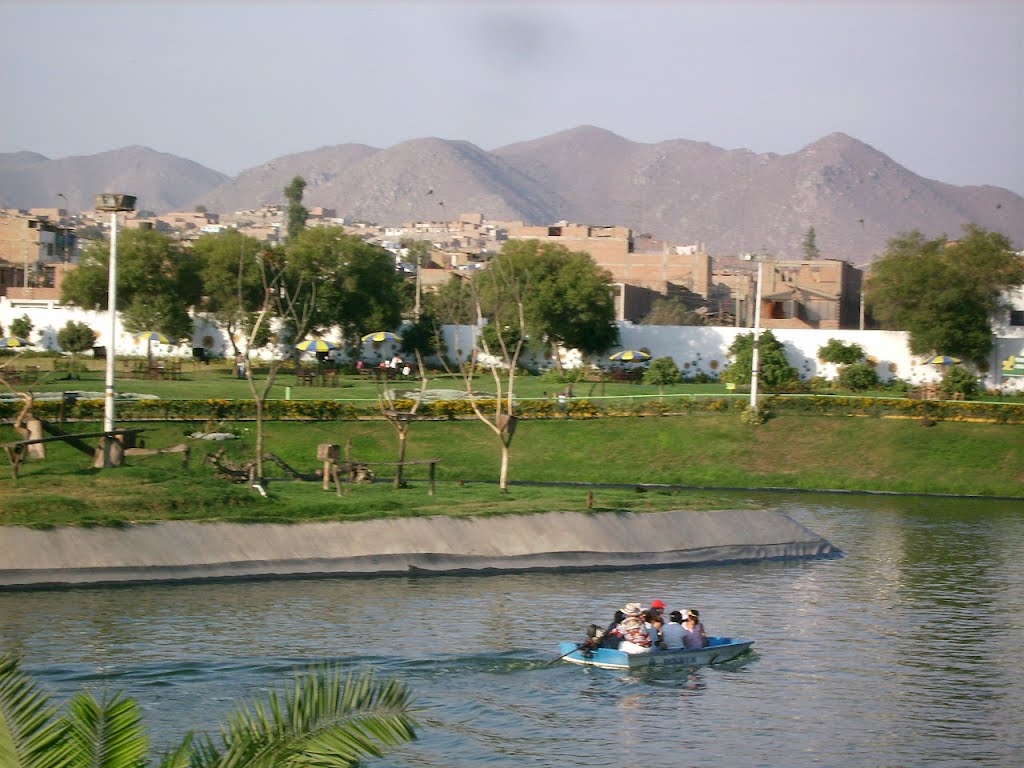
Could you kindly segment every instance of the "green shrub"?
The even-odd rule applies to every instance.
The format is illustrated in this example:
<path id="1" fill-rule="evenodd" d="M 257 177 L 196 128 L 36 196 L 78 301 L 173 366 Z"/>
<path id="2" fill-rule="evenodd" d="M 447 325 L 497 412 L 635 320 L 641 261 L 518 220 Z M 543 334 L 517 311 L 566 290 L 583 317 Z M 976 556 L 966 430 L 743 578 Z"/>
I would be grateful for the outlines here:
<path id="1" fill-rule="evenodd" d="M 945 372 L 940 386 L 940 390 L 946 398 L 953 398 L 956 394 L 966 399 L 971 399 L 977 395 L 979 388 L 977 377 L 966 369 L 959 366 L 952 366 Z"/>
<path id="2" fill-rule="evenodd" d="M 857 343 L 846 344 L 834 338 L 829 339 L 828 343 L 818 349 L 818 358 L 825 362 L 841 365 L 851 365 L 859 363 L 865 358 L 864 349 Z"/>
<path id="3" fill-rule="evenodd" d="M 875 367 L 865 363 L 857 363 L 842 366 L 839 375 L 840 385 L 844 388 L 855 391 L 862 391 L 876 388 L 880 382 Z"/>

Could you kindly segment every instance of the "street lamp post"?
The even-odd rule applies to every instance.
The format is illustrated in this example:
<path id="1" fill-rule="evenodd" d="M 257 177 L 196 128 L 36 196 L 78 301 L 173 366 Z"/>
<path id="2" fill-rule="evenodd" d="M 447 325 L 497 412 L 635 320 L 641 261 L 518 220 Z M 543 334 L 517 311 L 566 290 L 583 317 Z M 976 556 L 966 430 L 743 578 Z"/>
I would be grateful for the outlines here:
<path id="1" fill-rule="evenodd" d="M 95 210 L 111 212 L 111 234 L 108 279 L 108 309 L 110 316 L 109 336 L 106 353 L 106 369 L 104 399 L 104 432 L 108 433 L 106 437 L 107 444 L 111 444 L 114 427 L 114 386 L 115 352 L 117 328 L 116 292 L 117 286 L 117 212 L 134 210 L 136 198 L 128 195 L 112 193 L 104 193 L 95 196 Z"/>
<path id="2" fill-rule="evenodd" d="M 753 414 L 757 414 L 758 406 L 757 402 L 759 375 L 759 351 L 761 306 L 763 271 L 763 261 L 758 261 L 754 314 L 754 323 L 751 380 L 750 407 Z"/>
<path id="3" fill-rule="evenodd" d="M 65 225 L 62 216 L 59 225 L 64 228 L 63 237 L 63 259 L 65 263 L 69 263 L 68 244 L 70 227 Z M 68 202 L 66 196 L 62 193 L 57 193 L 57 197 L 62 198 L 64 202 L 64 209 L 68 219 L 70 219 L 70 210 L 68 206 Z"/>

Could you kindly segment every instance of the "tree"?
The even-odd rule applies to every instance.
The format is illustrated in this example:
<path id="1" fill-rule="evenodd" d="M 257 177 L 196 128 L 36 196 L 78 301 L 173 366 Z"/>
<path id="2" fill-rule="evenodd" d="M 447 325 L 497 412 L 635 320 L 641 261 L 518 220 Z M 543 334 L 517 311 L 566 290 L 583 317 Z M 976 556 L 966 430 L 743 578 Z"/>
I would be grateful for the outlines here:
<path id="1" fill-rule="evenodd" d="M 477 331 L 483 322 L 483 305 L 477 280 L 468 283 L 468 297 L 477 313 L 477 324 L 473 330 L 471 359 L 459 366 L 456 374 L 462 377 L 469 402 L 476 417 L 491 429 L 501 444 L 501 462 L 499 474 L 499 487 L 502 493 L 508 493 L 510 462 L 510 447 L 515 434 L 517 422 L 514 412 L 514 389 L 519 359 L 526 341 L 526 297 L 527 275 L 509 260 L 494 260 L 487 271 L 489 278 L 487 285 L 491 292 L 489 302 L 493 319 L 486 325 L 486 334 Z M 474 391 L 474 383 L 478 374 L 483 371 L 490 373 L 495 389 L 492 410 L 485 411 Z"/>
<path id="2" fill-rule="evenodd" d="M 476 306 L 470 297 L 471 291 L 468 278 L 459 275 L 453 274 L 448 281 L 435 292 L 427 294 L 424 301 L 426 311 L 435 314 L 438 324 L 462 325 L 473 324 L 476 320 Z"/>
<path id="3" fill-rule="evenodd" d="M 409 689 L 397 679 L 379 679 L 371 672 L 343 673 L 339 665 L 317 665 L 297 676 L 292 687 L 270 692 L 264 700 L 240 704 L 220 731 L 220 744 L 208 735 L 190 733 L 158 763 L 164 768 L 256 768 L 303 765 L 344 768 L 355 768 L 363 758 L 380 757 L 385 750 L 416 739 Z M 78 693 L 62 710 L 52 705 L 46 692 L 21 669 L 17 658 L 0 654 L 0 764 L 8 768 L 142 768 L 148 765 L 149 740 L 143 726 L 142 707 L 134 700 L 119 693 L 98 700 L 89 692 Z"/>
<path id="4" fill-rule="evenodd" d="M 189 310 L 199 302 L 202 290 L 197 261 L 190 252 L 182 250 L 170 237 L 152 230 L 128 230 L 118 237 L 118 269 L 117 310 L 122 313 L 125 328 L 130 331 L 158 331 L 175 340 L 191 336 L 193 325 Z M 96 243 L 91 246 L 82 257 L 78 268 L 68 273 L 62 285 L 62 302 L 99 311 L 107 308 L 109 243 Z"/>
<path id="5" fill-rule="evenodd" d="M 640 324 L 681 326 L 698 326 L 707 325 L 704 317 L 687 307 L 683 299 L 676 297 L 666 297 L 655 299 L 652 303 L 651 310 L 640 322 Z"/>
<path id="6" fill-rule="evenodd" d="M 683 378 L 673 358 L 669 357 L 660 357 L 651 361 L 643 376 L 643 383 L 657 385 L 659 389 L 659 395 L 663 395 L 664 386 L 682 383 Z"/>
<path id="7" fill-rule="evenodd" d="M 611 275 L 598 267 L 589 254 L 569 251 L 564 245 L 530 240 L 511 240 L 505 242 L 500 253 L 491 262 L 487 270 L 474 281 L 478 284 L 483 314 L 503 326 L 515 326 L 519 309 L 515 302 L 503 302 L 501 294 L 508 286 L 509 275 L 513 275 L 522 292 L 526 337 L 549 342 L 559 367 L 558 347 L 577 349 L 585 355 L 593 355 L 607 350 L 618 342 L 618 328 L 616 324 Z M 504 317 L 497 310 L 499 304 L 508 315 Z"/>
<path id="8" fill-rule="evenodd" d="M 818 349 L 818 356 L 822 361 L 839 365 L 851 365 L 862 361 L 865 356 L 863 347 L 855 343 L 845 344 L 838 339 L 830 338 L 827 343 Z"/>
<path id="9" fill-rule="evenodd" d="M 952 399 L 957 396 L 966 399 L 972 399 L 977 393 L 979 389 L 978 378 L 969 371 L 959 366 L 950 366 L 944 373 L 940 386 L 940 390 L 947 399 Z"/>
<path id="10" fill-rule="evenodd" d="M 26 339 L 28 339 L 34 327 L 30 318 L 27 314 L 23 314 L 22 316 L 11 321 L 10 329 L 12 335 Z"/>
<path id="11" fill-rule="evenodd" d="M 308 211 L 302 204 L 303 195 L 306 184 L 305 180 L 300 176 L 296 176 L 284 190 L 284 196 L 287 202 L 286 225 L 287 239 L 290 241 L 297 237 L 305 229 Z"/>
<path id="12" fill-rule="evenodd" d="M 368 243 L 361 238 L 347 234 L 339 227 L 319 227 L 303 231 L 286 246 L 289 280 L 293 282 L 299 278 L 316 283 L 316 301 L 310 317 L 310 331 L 321 332 L 337 325 L 347 337 L 360 336 L 368 332 L 396 329 L 401 321 L 402 294 L 403 280 L 395 269 L 393 255 L 385 249 Z"/>
<path id="13" fill-rule="evenodd" d="M 441 325 L 433 314 L 428 311 L 422 313 L 417 321 L 403 328 L 400 349 L 403 354 L 410 354 L 428 357 L 438 352 L 443 352 L 443 340 L 440 334 Z"/>
<path id="14" fill-rule="evenodd" d="M 256 239 L 243 235 L 234 229 L 222 233 L 203 236 L 196 240 L 192 250 L 197 260 L 204 290 L 204 294 L 200 309 L 214 318 L 227 333 L 235 356 L 240 353 L 236 338 L 239 327 L 251 325 L 252 315 L 259 310 L 263 299 L 263 286 L 259 263 L 262 246 Z"/>
<path id="15" fill-rule="evenodd" d="M 76 378 L 77 362 L 77 357 L 79 353 L 90 350 L 95 343 L 96 333 L 86 323 L 69 320 L 66 324 L 57 334 L 57 341 L 62 351 L 72 354 L 71 372 L 71 378 Z"/>
<path id="16" fill-rule="evenodd" d="M 839 375 L 839 382 L 841 386 L 849 390 L 858 391 L 869 390 L 879 385 L 879 378 L 873 365 L 865 363 L 855 363 L 842 366 Z"/>
<path id="17" fill-rule="evenodd" d="M 799 373 L 788 361 L 785 354 L 784 346 L 774 335 L 771 330 L 763 330 L 761 334 L 759 344 L 759 381 L 767 386 L 776 387 L 784 387 L 799 381 Z M 729 349 L 730 356 L 734 359 L 731 365 L 722 376 L 723 381 L 739 384 L 749 384 L 751 380 L 754 333 L 737 335 Z"/>
<path id="18" fill-rule="evenodd" d="M 258 311 L 248 316 L 242 328 L 247 334 L 244 353 L 246 378 L 253 396 L 256 421 L 256 437 L 254 470 L 261 489 L 264 480 L 265 404 L 281 366 L 290 354 L 295 343 L 306 336 L 311 328 L 311 320 L 317 300 L 317 284 L 304 274 L 288 269 L 280 249 L 266 249 L 260 253 L 257 261 L 263 292 L 263 296 Z M 262 346 L 264 338 L 273 346 L 272 355 L 266 366 L 266 374 L 261 386 L 257 385 L 258 377 L 251 362 L 252 351 Z M 277 326 L 275 336 L 270 333 L 275 322 Z"/>
<path id="19" fill-rule="evenodd" d="M 866 285 L 866 301 L 873 315 L 885 328 L 909 331 L 911 352 L 915 354 L 947 354 L 982 364 L 991 352 L 994 339 L 991 318 L 1001 307 L 1001 294 L 1006 288 L 1024 283 L 1024 259 L 1012 252 L 1009 240 L 1003 235 L 968 224 L 961 239 L 952 242 L 945 237 L 929 240 L 919 232 L 909 232 L 891 240 L 882 258 L 874 263 Z"/>
<path id="20" fill-rule="evenodd" d="M 418 239 L 403 239 L 400 246 L 406 250 L 406 258 L 415 266 L 415 285 L 413 315 L 414 319 L 419 319 L 421 312 L 421 302 L 422 286 L 421 269 L 431 264 L 431 256 L 432 246 L 429 241 Z"/>
<path id="21" fill-rule="evenodd" d="M 815 229 L 812 225 L 808 230 L 801 245 L 805 260 L 816 260 L 820 258 L 821 254 L 816 241 L 816 234 Z"/>

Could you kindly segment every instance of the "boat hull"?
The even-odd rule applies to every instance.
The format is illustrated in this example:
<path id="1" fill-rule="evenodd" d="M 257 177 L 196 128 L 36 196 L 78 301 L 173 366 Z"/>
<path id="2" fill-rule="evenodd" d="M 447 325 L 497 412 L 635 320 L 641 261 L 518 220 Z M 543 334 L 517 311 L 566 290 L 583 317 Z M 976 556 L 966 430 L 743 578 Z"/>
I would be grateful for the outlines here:
<path id="1" fill-rule="evenodd" d="M 749 651 L 755 641 L 723 637 L 708 637 L 709 645 L 702 649 L 656 650 L 647 653 L 629 654 L 615 649 L 601 648 L 591 650 L 581 649 L 578 643 L 562 642 L 560 648 L 564 660 L 571 663 L 608 669 L 636 669 L 663 666 L 699 666 L 720 663 L 732 660 Z"/>

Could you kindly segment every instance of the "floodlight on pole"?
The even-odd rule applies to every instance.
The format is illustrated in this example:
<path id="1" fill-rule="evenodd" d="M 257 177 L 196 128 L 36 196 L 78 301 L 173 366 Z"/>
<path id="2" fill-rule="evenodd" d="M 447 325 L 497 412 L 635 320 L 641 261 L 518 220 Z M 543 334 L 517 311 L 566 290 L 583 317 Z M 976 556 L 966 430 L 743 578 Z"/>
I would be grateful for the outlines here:
<path id="1" fill-rule="evenodd" d="M 117 231 L 118 225 L 117 216 L 118 212 L 134 210 L 136 200 L 134 196 L 115 193 L 103 193 L 95 196 L 94 209 L 111 213 L 111 232 L 108 282 L 108 310 L 110 317 L 109 335 L 106 352 L 106 368 L 104 398 L 104 432 L 109 433 L 114 430 L 114 386 L 115 352 L 117 333 Z"/>
<path id="2" fill-rule="evenodd" d="M 760 324 L 762 293 L 763 267 L 764 262 L 759 259 L 758 264 L 755 297 L 753 342 L 751 372 L 750 410 L 756 414 L 758 409 L 757 397 L 758 397 L 760 337 Z"/>

